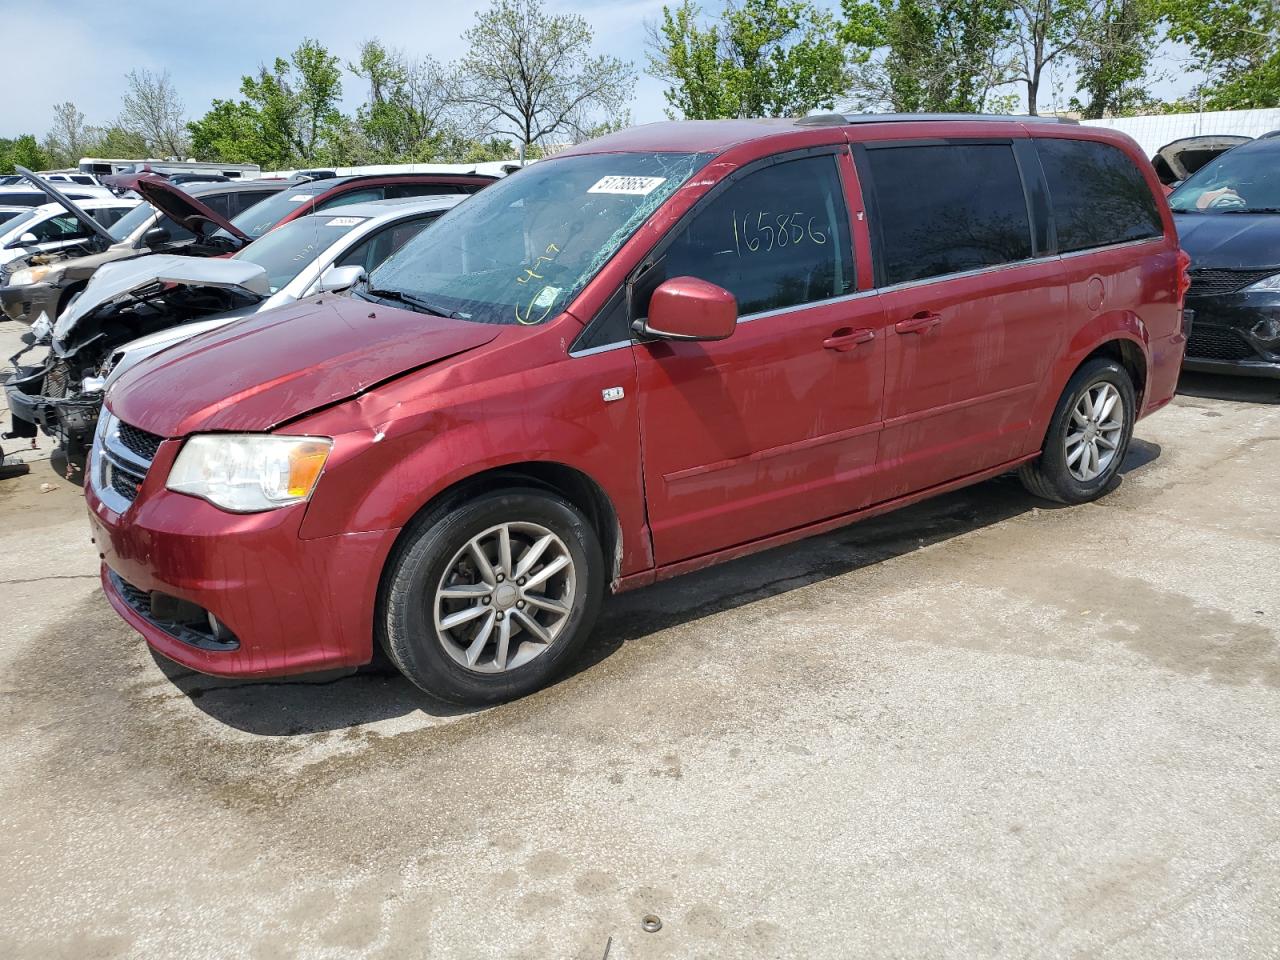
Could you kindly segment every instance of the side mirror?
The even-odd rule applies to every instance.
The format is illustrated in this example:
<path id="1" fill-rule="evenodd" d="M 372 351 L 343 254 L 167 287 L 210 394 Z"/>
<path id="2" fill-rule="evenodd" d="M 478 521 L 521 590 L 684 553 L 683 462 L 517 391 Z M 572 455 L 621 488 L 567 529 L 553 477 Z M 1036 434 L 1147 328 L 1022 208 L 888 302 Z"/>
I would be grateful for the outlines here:
<path id="1" fill-rule="evenodd" d="M 7 248 L 20 248 L 35 245 L 39 243 L 39 238 L 34 234 L 30 232 L 23 232 L 18 238 L 7 245 Z"/>
<path id="2" fill-rule="evenodd" d="M 650 298 L 648 317 L 636 321 L 633 328 L 643 335 L 661 339 L 689 341 L 713 341 L 728 338 L 734 331 L 738 316 L 737 300 L 732 293 L 716 285 L 697 278 L 685 276 L 668 279 L 656 288 Z"/>
<path id="3" fill-rule="evenodd" d="M 366 278 L 366 271 L 360 265 L 347 265 L 345 266 L 331 266 L 323 272 L 318 281 L 317 293 L 334 292 L 348 289 Z"/>
<path id="4" fill-rule="evenodd" d="M 171 241 L 172 237 L 170 231 L 165 227 L 157 226 L 149 229 L 145 232 L 142 238 L 143 245 L 152 248 L 161 246 Z"/>

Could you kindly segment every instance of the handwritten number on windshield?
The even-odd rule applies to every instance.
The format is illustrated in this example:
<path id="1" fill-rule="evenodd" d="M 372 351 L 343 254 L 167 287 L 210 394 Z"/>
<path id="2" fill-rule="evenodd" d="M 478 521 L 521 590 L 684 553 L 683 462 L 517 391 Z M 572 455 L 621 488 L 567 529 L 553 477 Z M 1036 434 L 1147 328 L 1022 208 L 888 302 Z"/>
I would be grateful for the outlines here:
<path id="1" fill-rule="evenodd" d="M 733 227 L 735 250 L 740 257 L 745 249 L 748 253 L 767 252 L 791 245 L 799 245 L 807 242 L 817 245 L 826 245 L 828 235 L 816 225 L 816 218 L 800 212 L 774 214 L 768 211 L 749 211 L 740 216 L 735 209 L 733 213 Z"/>

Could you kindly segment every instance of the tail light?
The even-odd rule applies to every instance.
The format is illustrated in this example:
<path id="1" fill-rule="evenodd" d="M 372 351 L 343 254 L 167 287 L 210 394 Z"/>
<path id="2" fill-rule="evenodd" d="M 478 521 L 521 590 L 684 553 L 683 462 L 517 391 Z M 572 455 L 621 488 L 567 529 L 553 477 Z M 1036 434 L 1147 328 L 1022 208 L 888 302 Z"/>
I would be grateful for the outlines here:
<path id="1" fill-rule="evenodd" d="M 1190 256 L 1186 251 L 1179 249 L 1177 256 L 1178 279 L 1177 296 L 1178 304 L 1182 303 L 1191 286 L 1191 278 L 1189 270 L 1192 261 Z"/>

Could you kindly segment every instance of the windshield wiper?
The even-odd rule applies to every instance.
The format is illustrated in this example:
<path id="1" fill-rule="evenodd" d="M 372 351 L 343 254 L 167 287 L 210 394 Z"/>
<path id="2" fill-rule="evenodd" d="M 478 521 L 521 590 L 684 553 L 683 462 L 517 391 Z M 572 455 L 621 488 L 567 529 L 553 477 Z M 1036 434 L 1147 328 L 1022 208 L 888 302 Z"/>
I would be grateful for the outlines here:
<path id="1" fill-rule="evenodd" d="M 1226 214 L 1269 214 L 1280 213 L 1280 207 L 1231 207 L 1220 210 L 1220 212 Z"/>
<path id="2" fill-rule="evenodd" d="M 365 286 L 363 292 L 378 298 L 399 303 L 421 312 L 452 319 L 464 319 L 461 315 L 456 312 L 447 310 L 422 299 L 398 290 L 375 288 Z"/>

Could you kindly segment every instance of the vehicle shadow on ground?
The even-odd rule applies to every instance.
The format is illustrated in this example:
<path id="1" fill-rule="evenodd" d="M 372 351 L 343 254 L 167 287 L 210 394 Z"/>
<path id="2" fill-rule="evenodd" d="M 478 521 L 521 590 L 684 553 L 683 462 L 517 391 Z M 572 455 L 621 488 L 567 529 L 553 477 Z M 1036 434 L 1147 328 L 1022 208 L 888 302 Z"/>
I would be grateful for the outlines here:
<path id="1" fill-rule="evenodd" d="M 1177 394 L 1199 398 L 1252 403 L 1280 404 L 1280 379 L 1234 376 L 1184 371 L 1180 376 L 1177 388 Z"/>
<path id="2" fill-rule="evenodd" d="M 1007 475 L 825 534 L 608 599 L 592 636 L 569 675 L 589 670 L 627 644 L 666 629 L 835 577 L 1016 517 L 1035 509 L 1061 509 L 1026 493 L 1014 475 Z M 199 710 L 234 728 L 259 735 L 286 736 L 332 731 L 421 712 L 438 718 L 476 712 L 428 697 L 388 667 L 375 667 L 341 677 L 309 680 L 233 681 L 198 675 L 156 656 L 157 665 Z M 1158 445 L 1134 438 L 1117 481 L 1157 460 L 1161 452 Z"/>

